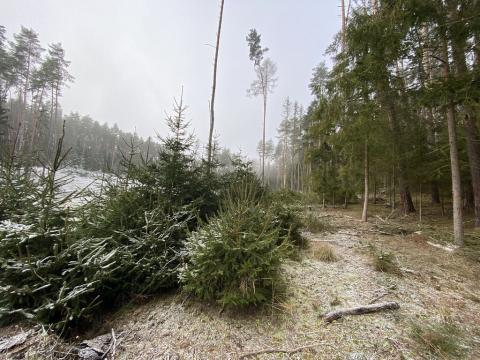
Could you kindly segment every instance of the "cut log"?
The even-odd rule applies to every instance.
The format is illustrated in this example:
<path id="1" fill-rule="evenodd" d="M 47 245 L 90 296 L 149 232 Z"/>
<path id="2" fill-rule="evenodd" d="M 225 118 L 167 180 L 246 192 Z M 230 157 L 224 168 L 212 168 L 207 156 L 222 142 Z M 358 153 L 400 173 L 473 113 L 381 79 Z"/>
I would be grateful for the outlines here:
<path id="1" fill-rule="evenodd" d="M 395 310 L 400 308 L 400 305 L 396 302 L 387 302 L 383 303 L 379 303 L 361 306 L 351 308 L 335 310 L 328 313 L 324 315 L 324 320 L 328 323 L 341 318 L 347 315 L 359 315 L 381 311 L 388 310 Z"/>

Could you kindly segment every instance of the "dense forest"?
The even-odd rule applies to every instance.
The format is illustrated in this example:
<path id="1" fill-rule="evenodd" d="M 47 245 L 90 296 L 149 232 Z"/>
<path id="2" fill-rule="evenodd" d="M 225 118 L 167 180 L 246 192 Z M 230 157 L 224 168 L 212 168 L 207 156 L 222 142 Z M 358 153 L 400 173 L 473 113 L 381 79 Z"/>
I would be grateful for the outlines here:
<path id="1" fill-rule="evenodd" d="M 63 115 L 60 101 L 63 89 L 75 80 L 68 72 L 69 63 L 60 43 L 50 44 L 47 51 L 43 48 L 38 35 L 34 30 L 22 27 L 12 40 L 7 41 L 4 27 L 0 27 L 0 56 L 1 72 L 0 95 L 2 118 L 0 134 L 2 153 L 7 153 L 11 148 L 19 156 L 28 157 L 33 154 L 40 161 L 51 158 L 56 144 L 56 140 L 61 133 L 64 120 L 65 122 L 65 133 L 64 146 L 71 149 L 69 156 L 70 164 L 88 170 L 117 170 L 123 154 L 127 154 L 129 144 L 133 143 L 140 148 L 142 154 L 146 154 L 149 148 L 154 153 L 158 148 L 158 143 L 150 139 L 143 139 L 135 135 L 120 130 L 117 125 L 109 126 L 105 123 L 102 125 L 88 116 L 81 116 L 76 113 Z"/>
<path id="2" fill-rule="evenodd" d="M 276 182 L 293 190 L 312 190 L 322 195 L 329 204 L 347 203 L 359 194 L 368 199 L 373 191 L 374 202 L 380 194 L 394 210 L 398 205 L 404 214 L 422 211 L 416 208 L 412 194 L 429 194 L 431 204 L 438 204 L 452 198 L 456 243 L 463 244 L 463 211 L 473 211 L 475 216 L 474 226 L 480 226 L 480 141 L 478 128 L 480 59 L 479 39 L 479 3 L 475 1 L 398 1 L 372 1 L 367 5 L 347 6 L 342 2 L 345 13 L 342 32 L 327 51 L 335 58 L 331 70 L 322 62 L 315 68 L 309 86 L 314 98 L 305 115 L 302 107 L 286 98 L 284 108 L 284 118 L 279 129 L 277 146 L 268 141 L 265 151 L 267 159 L 274 159 L 276 164 Z M 365 202 L 364 217 L 366 221 L 368 202 Z"/>
<path id="3" fill-rule="evenodd" d="M 220 0 L 214 49 L 211 94 L 194 94 L 209 101 L 204 119 L 209 139 L 204 143 L 193 134 L 187 98 L 182 87 L 162 119 L 169 131 L 145 138 L 121 129 L 109 119 L 103 125 L 89 116 L 73 112 L 65 114 L 60 103 L 65 89 L 75 85 L 68 58 L 60 42 L 42 46 L 38 32 L 24 25 L 9 40 L 6 28 L 0 25 L 0 356 L 15 359 L 294 359 L 474 359 L 479 357 L 480 187 L 480 0 L 340 0 L 341 27 L 305 85 L 312 99 L 304 105 L 294 93 L 284 99 L 278 120 L 273 118 L 272 104 L 279 81 L 277 64 L 257 27 L 246 27 L 242 45 L 252 79 L 246 96 L 259 99 L 258 120 L 262 130 L 254 158 L 232 153 L 215 135 L 215 126 L 230 119 L 219 116 L 217 94 L 224 90 L 216 81 L 222 74 L 223 28 L 229 25 L 228 0 Z M 268 135 L 268 124 L 279 123 L 274 137 Z M 141 121 L 132 118 L 132 130 Z"/>

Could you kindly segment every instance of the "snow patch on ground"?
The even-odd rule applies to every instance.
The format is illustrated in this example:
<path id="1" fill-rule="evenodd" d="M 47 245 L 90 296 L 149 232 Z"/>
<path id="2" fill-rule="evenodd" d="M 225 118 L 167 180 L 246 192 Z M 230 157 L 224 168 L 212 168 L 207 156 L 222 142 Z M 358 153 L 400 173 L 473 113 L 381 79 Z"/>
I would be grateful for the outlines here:
<path id="1" fill-rule="evenodd" d="M 7 233 L 14 232 L 27 231 L 33 226 L 31 225 L 26 225 L 13 222 L 10 220 L 5 220 L 0 222 L 0 232 L 9 232 Z"/>
<path id="2" fill-rule="evenodd" d="M 99 188 L 101 184 L 104 173 L 97 171 L 91 171 L 69 167 L 60 170 L 57 174 L 57 178 L 64 178 L 69 180 L 66 183 L 61 189 L 66 192 L 81 191 L 85 189 L 94 190 Z"/>

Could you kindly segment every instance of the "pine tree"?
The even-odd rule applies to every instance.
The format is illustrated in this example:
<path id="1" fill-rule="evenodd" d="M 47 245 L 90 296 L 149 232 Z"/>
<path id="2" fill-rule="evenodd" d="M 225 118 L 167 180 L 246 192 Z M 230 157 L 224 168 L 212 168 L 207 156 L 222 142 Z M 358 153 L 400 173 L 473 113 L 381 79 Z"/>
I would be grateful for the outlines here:
<path id="1" fill-rule="evenodd" d="M 262 170 L 262 183 L 265 179 L 265 153 L 266 131 L 266 120 L 268 95 L 273 92 L 277 81 L 276 75 L 277 69 L 276 64 L 268 58 L 264 59 L 264 55 L 268 50 L 268 48 L 261 48 L 261 35 L 259 35 L 255 29 L 251 29 L 247 37 L 247 42 L 249 46 L 250 54 L 250 60 L 253 61 L 257 79 L 253 82 L 248 90 L 248 94 L 255 97 L 261 95 L 263 100 L 263 129 L 262 144 L 263 148 L 262 153 L 262 162 L 261 166 Z"/>

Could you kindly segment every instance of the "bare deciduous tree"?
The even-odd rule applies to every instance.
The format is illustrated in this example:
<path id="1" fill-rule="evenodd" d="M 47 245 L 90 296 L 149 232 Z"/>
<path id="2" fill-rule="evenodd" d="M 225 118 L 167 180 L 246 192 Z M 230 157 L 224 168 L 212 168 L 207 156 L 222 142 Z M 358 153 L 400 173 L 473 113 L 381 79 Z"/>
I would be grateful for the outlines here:
<path id="1" fill-rule="evenodd" d="M 255 72 L 257 77 L 248 90 L 248 95 L 255 97 L 261 95 L 263 99 L 263 131 L 262 142 L 263 146 L 262 157 L 262 183 L 265 179 L 265 143 L 266 115 L 268 94 L 273 92 L 276 85 L 277 80 L 276 76 L 277 68 L 276 64 L 269 58 L 263 59 L 264 55 L 268 50 L 268 48 L 261 48 L 260 41 L 261 41 L 261 37 L 254 28 L 252 29 L 247 37 L 250 53 L 250 58 L 254 63 Z"/>
<path id="2" fill-rule="evenodd" d="M 215 51 L 214 66 L 213 78 L 211 99 L 210 104 L 210 121 L 209 136 L 207 153 L 208 168 L 211 169 L 213 142 L 214 118 L 214 107 L 216 87 L 217 70 L 218 58 L 220 42 L 220 38 L 222 25 L 224 4 L 224 0 L 221 0 L 221 4 L 220 11 L 218 27 Z"/>

